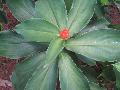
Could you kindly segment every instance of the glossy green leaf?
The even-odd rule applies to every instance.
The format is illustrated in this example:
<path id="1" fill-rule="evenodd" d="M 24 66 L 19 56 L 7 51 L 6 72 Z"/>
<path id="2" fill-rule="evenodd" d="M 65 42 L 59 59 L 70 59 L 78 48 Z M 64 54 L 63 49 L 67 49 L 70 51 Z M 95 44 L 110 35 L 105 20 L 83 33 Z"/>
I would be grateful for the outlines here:
<path id="1" fill-rule="evenodd" d="M 83 71 L 79 70 L 73 62 L 71 58 L 67 54 L 63 53 L 61 55 L 60 53 L 59 68 L 59 74 L 60 82 L 60 86 L 62 90 L 90 90 L 90 88 L 88 82 L 86 78 L 82 72 Z"/>
<path id="2" fill-rule="evenodd" d="M 25 57 L 39 51 L 40 53 L 40 51 L 44 51 L 47 47 L 47 45 L 43 43 L 28 42 L 24 42 L 26 41 L 19 35 L 15 32 L 13 31 L 2 31 L 4 32 L 0 32 L 0 56 L 5 56 L 10 58 L 13 59 L 24 57 Z"/>
<path id="3" fill-rule="evenodd" d="M 92 16 L 94 11 L 94 6 L 96 2 L 96 0 L 73 0 L 73 2 L 72 9 L 71 9 L 69 14 L 68 17 L 68 26 L 70 29 L 70 31 L 71 35 L 72 35 L 79 32 L 82 28 L 83 30 L 83 26 L 84 28 L 88 23 Z"/>
<path id="4" fill-rule="evenodd" d="M 69 50 L 73 51 L 77 53 L 85 56 L 92 59 L 99 61 L 112 61 L 119 60 L 120 58 L 120 32 L 119 30 L 105 29 L 100 29 L 102 30 L 97 30 L 89 32 L 79 35 L 74 39 L 69 40 L 66 44 L 66 48 Z"/>
<path id="5" fill-rule="evenodd" d="M 25 90 L 55 90 L 57 77 L 57 63 L 55 62 L 54 61 L 53 64 L 51 64 L 47 67 L 42 66 L 44 67 L 39 67 L 35 73 L 34 73 L 32 78 L 30 79 L 25 88 Z"/>
<path id="6" fill-rule="evenodd" d="M 36 3 L 36 9 L 35 7 L 36 11 L 35 9 L 37 16 L 35 17 L 39 17 L 48 21 L 58 26 L 60 29 L 66 27 L 67 25 L 67 12 L 65 8 L 65 4 L 64 0 L 38 0 Z"/>
<path id="7" fill-rule="evenodd" d="M 23 21 L 30 18 L 34 16 L 35 12 L 34 7 L 35 7 L 33 1 L 31 0 L 6 0 L 6 2 L 8 6 L 14 15 L 18 20 Z"/>
<path id="8" fill-rule="evenodd" d="M 24 60 L 24 61 L 16 65 L 16 67 L 14 72 L 12 76 L 12 82 L 14 86 L 15 90 L 24 90 L 27 83 L 32 76 L 32 75 L 34 72 L 35 70 L 36 72 L 37 67 L 42 66 L 43 66 L 44 58 L 45 58 L 45 54 L 43 53 L 36 53 L 38 54 L 33 54 L 33 55 L 28 57 L 25 59 Z"/>
<path id="9" fill-rule="evenodd" d="M 27 20 L 23 22 L 23 23 L 18 25 L 17 27 L 16 25 L 16 29 L 17 33 L 21 34 L 23 37 L 29 41 L 44 42 L 50 42 L 53 38 L 57 37 L 58 33 L 58 31 L 59 31 L 57 27 L 50 23 L 44 20 L 42 20 L 39 18 L 32 18 L 34 19 Z"/>
<path id="10" fill-rule="evenodd" d="M 80 54 L 76 54 L 78 58 L 78 59 L 91 66 L 94 66 L 96 63 L 96 61 L 92 59 L 86 57 Z"/>
<path id="11" fill-rule="evenodd" d="M 101 19 L 96 20 L 96 22 L 94 22 L 88 25 L 83 29 L 80 31 L 80 35 L 82 32 L 82 34 L 88 32 L 101 29 L 108 29 L 108 25 L 110 24 L 105 18 L 101 18 Z"/>
<path id="12" fill-rule="evenodd" d="M 118 63 L 117 63 L 113 65 L 114 67 L 114 69 L 116 77 L 116 86 L 118 89 L 119 90 L 120 88 L 120 62 Z"/>
<path id="13" fill-rule="evenodd" d="M 61 51 L 63 48 L 63 42 L 62 40 L 58 38 L 58 39 L 53 40 L 50 44 L 48 49 L 46 53 L 46 56 L 44 60 L 44 65 L 43 67 L 39 67 L 35 73 L 34 72 L 33 76 L 29 81 L 26 86 L 25 90 L 55 90 L 57 75 L 57 60 L 56 60 L 58 55 Z"/>
<path id="14" fill-rule="evenodd" d="M 64 42 L 63 40 L 59 38 L 56 38 L 52 40 L 50 44 L 46 53 L 46 61 L 50 62 L 48 61 L 54 61 L 62 50 L 63 50 L 64 46 L 63 48 Z"/>

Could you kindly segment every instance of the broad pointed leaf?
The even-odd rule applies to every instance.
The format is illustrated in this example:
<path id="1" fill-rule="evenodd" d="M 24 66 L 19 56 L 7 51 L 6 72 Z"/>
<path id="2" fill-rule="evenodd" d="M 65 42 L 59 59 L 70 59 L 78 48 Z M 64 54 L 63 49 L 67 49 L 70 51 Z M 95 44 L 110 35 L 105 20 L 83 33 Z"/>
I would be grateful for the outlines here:
<path id="1" fill-rule="evenodd" d="M 20 35 L 13 31 L 2 31 L 4 32 L 0 32 L 0 56 L 4 56 L 14 59 L 28 56 L 29 55 L 39 51 L 40 53 L 40 51 L 44 51 L 47 47 L 48 46 L 44 43 L 27 42 L 25 42 L 25 41 Z"/>
<path id="2" fill-rule="evenodd" d="M 68 54 L 63 53 L 61 55 L 60 53 L 59 68 L 59 72 L 60 82 L 60 86 L 62 90 L 90 90 L 90 88 L 88 82 L 86 78 L 83 74 L 81 70 L 78 69 L 71 59 L 70 56 L 66 55 Z"/>
<path id="3" fill-rule="evenodd" d="M 117 63 L 113 65 L 114 67 L 114 69 L 116 77 L 116 86 L 118 89 L 119 90 L 120 88 L 120 62 L 118 63 Z"/>
<path id="4" fill-rule="evenodd" d="M 63 40 L 59 38 L 54 38 L 56 39 L 52 40 L 46 53 L 46 61 L 50 62 L 48 61 L 54 61 L 57 57 L 64 47 L 63 48 L 64 41 Z"/>
<path id="5" fill-rule="evenodd" d="M 63 48 L 63 42 L 62 40 L 58 38 L 59 39 L 56 39 L 51 42 L 49 47 L 46 53 L 46 56 L 44 60 L 44 65 L 43 67 L 39 67 L 35 73 L 34 72 L 33 76 L 29 81 L 26 86 L 25 90 L 55 90 L 56 83 L 57 73 L 57 61 L 56 59 L 58 55 L 61 51 Z"/>
<path id="6" fill-rule="evenodd" d="M 120 58 L 120 32 L 119 30 L 105 29 L 100 29 L 102 30 L 97 30 L 85 33 L 86 34 L 82 34 L 78 36 L 74 39 L 69 40 L 66 44 L 66 48 L 69 50 L 73 51 L 79 54 L 81 54 L 89 58 L 99 61 L 112 61 L 119 60 Z"/>
<path id="7" fill-rule="evenodd" d="M 39 17 L 48 21 L 56 25 L 60 28 L 68 27 L 67 26 L 67 12 L 65 8 L 65 4 L 64 0 L 38 0 L 36 3 L 36 9 L 35 7 L 36 11 L 37 17 Z"/>
<path id="8" fill-rule="evenodd" d="M 36 71 L 28 82 L 25 88 L 25 90 L 55 90 L 57 78 L 57 68 L 58 70 L 57 65 L 57 61 L 53 62 L 52 64 L 50 64 L 46 67 L 47 66 L 42 66 L 38 67 Z"/>
<path id="9" fill-rule="evenodd" d="M 104 18 L 100 18 L 102 19 L 99 19 L 95 22 L 88 25 L 83 29 L 80 31 L 80 35 L 82 32 L 82 34 L 88 32 L 101 29 L 108 29 L 108 25 L 111 24 Z"/>
<path id="10" fill-rule="evenodd" d="M 12 76 L 12 82 L 14 86 L 15 90 L 24 90 L 27 83 L 32 76 L 32 75 L 34 72 L 35 70 L 36 72 L 37 67 L 42 66 L 43 66 L 44 58 L 45 58 L 45 54 L 43 53 L 36 53 L 38 54 L 33 54 L 33 55 L 28 57 L 22 62 L 16 65 L 15 71 L 14 72 Z"/>
<path id="11" fill-rule="evenodd" d="M 34 7 L 35 7 L 33 1 L 31 0 L 6 0 L 6 2 L 10 9 L 14 15 L 18 20 L 23 21 L 30 18 L 34 16 L 35 12 Z"/>
<path id="12" fill-rule="evenodd" d="M 44 42 L 49 42 L 55 37 L 58 35 L 58 28 L 54 25 L 44 20 L 42 20 L 39 18 L 32 18 L 34 19 L 27 20 L 21 24 L 20 23 L 17 27 L 16 25 L 16 29 L 17 33 L 18 33 L 24 36 L 24 38 L 28 40 L 29 41 Z"/>
<path id="13" fill-rule="evenodd" d="M 72 35 L 78 32 L 82 29 L 84 28 L 82 27 L 85 27 L 88 23 L 92 16 L 94 11 L 94 6 L 96 2 L 96 0 L 73 0 L 73 3 L 72 8 L 69 13 L 68 18 L 68 26 L 70 29 L 70 31 L 71 35 Z"/>
<path id="14" fill-rule="evenodd" d="M 91 66 L 94 66 L 96 63 L 96 61 L 92 59 L 86 57 L 80 54 L 76 54 L 76 55 L 78 58 L 78 59 Z"/>

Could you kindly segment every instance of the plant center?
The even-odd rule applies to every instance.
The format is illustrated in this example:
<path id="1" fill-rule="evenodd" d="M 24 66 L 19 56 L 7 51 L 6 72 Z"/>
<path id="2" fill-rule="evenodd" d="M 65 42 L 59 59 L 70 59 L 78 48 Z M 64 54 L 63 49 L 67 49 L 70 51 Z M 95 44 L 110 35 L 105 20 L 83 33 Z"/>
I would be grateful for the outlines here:
<path id="1" fill-rule="evenodd" d="M 60 35 L 60 39 L 61 38 L 64 40 L 66 40 L 70 38 L 69 29 L 67 28 L 65 28 L 61 30 L 59 34 Z"/>

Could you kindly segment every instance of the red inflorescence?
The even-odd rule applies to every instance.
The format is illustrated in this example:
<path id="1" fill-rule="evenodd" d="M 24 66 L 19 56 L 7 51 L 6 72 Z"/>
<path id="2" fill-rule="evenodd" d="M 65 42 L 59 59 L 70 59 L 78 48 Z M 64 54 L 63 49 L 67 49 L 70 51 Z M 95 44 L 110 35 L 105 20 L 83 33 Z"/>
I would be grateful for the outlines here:
<path id="1" fill-rule="evenodd" d="M 69 29 L 67 28 L 65 28 L 61 30 L 59 34 L 60 35 L 60 39 L 61 38 L 64 40 L 66 40 L 70 38 Z"/>

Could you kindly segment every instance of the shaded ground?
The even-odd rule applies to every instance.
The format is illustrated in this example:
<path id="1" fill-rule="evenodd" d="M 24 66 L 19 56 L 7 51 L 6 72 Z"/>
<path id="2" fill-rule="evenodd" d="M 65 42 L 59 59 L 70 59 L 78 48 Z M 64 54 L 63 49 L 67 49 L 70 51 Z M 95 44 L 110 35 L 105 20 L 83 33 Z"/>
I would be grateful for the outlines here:
<path id="1" fill-rule="evenodd" d="M 11 60 L 4 57 L 0 57 L 0 90 L 13 90 L 11 80 L 10 79 L 16 63 L 16 61 Z"/>

